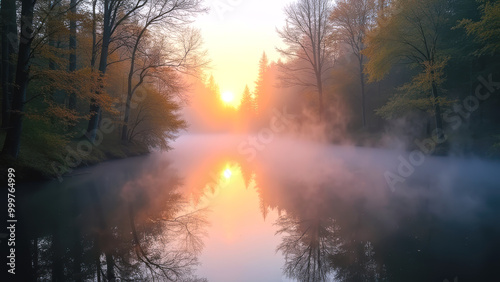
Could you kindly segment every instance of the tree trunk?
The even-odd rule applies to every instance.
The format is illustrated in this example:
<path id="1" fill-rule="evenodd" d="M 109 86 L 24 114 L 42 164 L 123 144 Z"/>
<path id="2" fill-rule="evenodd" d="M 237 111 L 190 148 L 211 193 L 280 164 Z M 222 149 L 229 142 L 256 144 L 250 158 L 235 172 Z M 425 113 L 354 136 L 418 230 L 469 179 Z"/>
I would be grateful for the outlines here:
<path id="1" fill-rule="evenodd" d="M 443 130 L 442 117 L 440 106 L 438 102 L 434 102 L 435 117 L 436 129 L 441 130 Z M 435 99 L 437 99 L 439 97 L 436 84 L 433 80 L 432 85 L 432 94 L 434 98 Z"/>
<path id="2" fill-rule="evenodd" d="M 124 124 L 122 128 L 121 137 L 122 141 L 128 141 L 128 124 L 130 113 L 130 109 L 131 99 L 132 97 L 131 92 L 128 92 L 127 97 L 126 103 L 125 107 L 124 120 L 123 119 Z"/>
<path id="3" fill-rule="evenodd" d="M 128 141 L 128 123 L 130 114 L 130 110 L 131 100 L 133 95 L 133 91 L 132 84 L 134 70 L 135 58 L 136 53 L 142 32 L 141 33 L 137 39 L 133 50 L 130 64 L 130 68 L 127 81 L 127 96 L 125 105 L 124 120 L 124 124 L 122 128 L 122 135 L 121 137 L 122 141 Z"/>
<path id="4" fill-rule="evenodd" d="M 105 258 L 106 256 L 106 261 L 107 269 L 106 274 L 108 282 L 109 281 L 114 281 L 115 277 L 114 266 L 114 260 L 113 256 L 109 253 L 106 253 Z"/>
<path id="5" fill-rule="evenodd" d="M 10 122 L 10 127 L 7 131 L 6 137 L 2 152 L 16 159 L 19 154 L 20 144 L 22 129 L 22 121 L 25 99 L 26 101 L 26 91 L 28 83 L 30 54 L 31 48 L 33 28 L 33 7 L 35 2 L 31 0 L 21 0 L 22 5 L 21 16 L 21 33 L 17 63 L 15 83 L 16 86 L 13 93 L 12 108 L 13 112 L 11 113 Z"/>
<path id="6" fill-rule="evenodd" d="M 98 264 L 98 273 L 100 270 L 100 262 L 99 258 L 102 251 L 105 255 L 106 261 L 107 271 L 106 275 L 107 281 L 114 281 L 115 276 L 114 267 L 114 258 L 112 252 L 112 247 L 109 246 L 113 240 L 113 236 L 107 226 L 106 218 L 105 218 L 101 202 L 100 197 L 95 186 L 94 186 L 89 189 L 90 196 L 93 202 L 94 207 L 97 219 L 98 236 L 96 246 L 96 252 Z M 105 246 L 102 244 L 108 244 Z"/>
<path id="7" fill-rule="evenodd" d="M 361 96 L 362 116 L 362 127 L 365 128 L 366 128 L 367 124 L 366 123 L 366 117 L 365 98 L 365 79 L 364 74 L 363 59 L 362 56 L 359 62 L 360 64 L 360 78 L 361 92 Z"/>
<path id="8" fill-rule="evenodd" d="M 107 60 L 110 41 L 111 35 L 111 21 L 110 0 L 104 0 L 104 10 L 103 33 L 102 44 L 100 60 L 99 65 L 99 72 L 100 78 L 98 84 L 99 84 L 99 88 L 96 93 L 99 95 L 102 91 L 103 85 L 102 81 L 106 71 L 107 67 Z M 101 107 L 95 99 L 91 99 L 90 111 L 91 117 L 89 121 L 87 131 L 87 135 L 92 143 L 95 142 L 96 135 L 98 128 L 101 112 Z"/>
<path id="9" fill-rule="evenodd" d="M 73 243 L 71 249 L 71 253 L 73 258 L 72 269 L 72 281 L 79 282 L 83 281 L 82 272 L 82 256 L 83 252 L 82 241 L 82 235 L 80 224 L 77 220 L 81 212 L 80 203 L 79 191 L 75 189 L 72 192 L 72 202 L 73 202 L 71 211 L 74 224 L 72 235 L 73 239 Z"/>
<path id="10" fill-rule="evenodd" d="M 59 282 L 60 281 L 64 281 L 64 273 L 62 243 L 61 244 L 62 237 L 60 233 L 60 228 L 57 222 L 53 231 L 52 238 L 51 253 L 52 251 L 51 281 Z M 54 219 L 56 221 L 60 219 Z"/>
<path id="11" fill-rule="evenodd" d="M 317 76 L 317 86 L 319 102 L 319 113 L 320 121 L 323 121 L 324 119 L 324 114 L 323 95 L 323 87 L 322 83 L 321 74 L 320 74 L 318 75 Z"/>
<path id="12" fill-rule="evenodd" d="M 70 50 L 68 71 L 73 73 L 76 69 L 76 44 L 77 46 L 76 37 L 76 21 L 75 17 L 77 12 L 77 0 L 70 0 L 70 9 L 71 15 L 70 24 L 69 47 Z M 76 94 L 73 92 L 69 94 L 68 104 L 68 108 L 72 110 L 76 110 Z"/>
<path id="13" fill-rule="evenodd" d="M 18 45 L 17 38 L 16 15 L 16 0 L 1 0 L 1 24 L 2 28 L 1 33 L 1 47 L 2 51 L 1 58 L 2 63 L 1 66 L 1 84 L 0 86 L 2 90 L 2 122 L 1 127 L 6 129 L 9 125 L 9 121 L 13 91 L 13 85 L 15 66 L 13 59 L 13 55 L 17 52 L 15 50 Z"/>
<path id="14" fill-rule="evenodd" d="M 122 130 L 122 141 L 128 141 L 128 123 L 130 114 L 130 110 L 131 100 L 133 96 L 134 92 L 132 85 L 133 76 L 135 67 L 135 60 L 138 47 L 143 35 L 146 31 L 150 23 L 147 23 L 138 35 L 132 53 L 127 83 L 127 96 L 125 108 L 124 119 L 124 124 Z M 141 78 L 137 85 L 139 85 L 143 82 Z"/>

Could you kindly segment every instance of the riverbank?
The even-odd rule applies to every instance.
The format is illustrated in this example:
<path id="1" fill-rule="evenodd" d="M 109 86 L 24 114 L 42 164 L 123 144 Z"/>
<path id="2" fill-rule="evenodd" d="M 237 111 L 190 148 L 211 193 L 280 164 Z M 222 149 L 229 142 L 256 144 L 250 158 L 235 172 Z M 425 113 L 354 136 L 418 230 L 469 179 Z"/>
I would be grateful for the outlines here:
<path id="1" fill-rule="evenodd" d="M 446 134 L 446 141 L 442 144 L 438 144 L 429 137 L 412 137 L 408 135 L 399 135 L 392 133 L 385 133 L 378 131 L 361 130 L 355 131 L 349 133 L 349 139 L 354 146 L 363 147 L 385 147 L 393 149 L 400 149 L 408 151 L 421 150 L 423 145 L 428 144 L 434 145 L 436 149 L 431 155 L 437 155 L 474 156 L 486 159 L 500 159 L 500 130 L 489 129 L 479 133 L 463 133 Z"/>
<path id="2" fill-rule="evenodd" d="M 80 167 L 85 167 L 111 160 L 121 159 L 148 154 L 149 152 L 148 148 L 137 144 L 126 144 L 117 140 L 111 139 L 105 139 L 97 146 L 93 146 L 90 148 L 84 148 L 85 153 L 75 153 L 82 139 L 74 139 L 65 145 L 63 150 L 56 151 L 44 150 L 43 143 L 39 146 L 32 146 L 28 140 L 22 144 L 19 156 L 17 160 L 7 157 L 9 156 L 0 155 L 0 169 L 3 173 L 0 176 L 0 181 L 5 183 L 7 175 L 7 168 L 14 168 L 16 172 L 16 183 L 49 180 L 58 178 Z M 0 136 L 2 142 L 3 144 L 4 136 Z"/>

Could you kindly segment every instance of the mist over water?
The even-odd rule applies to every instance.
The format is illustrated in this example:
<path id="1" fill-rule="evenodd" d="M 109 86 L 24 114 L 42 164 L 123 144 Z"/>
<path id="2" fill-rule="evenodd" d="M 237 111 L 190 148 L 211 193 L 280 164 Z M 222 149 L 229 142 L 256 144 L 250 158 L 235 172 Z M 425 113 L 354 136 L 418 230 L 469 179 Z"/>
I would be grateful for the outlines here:
<path id="1" fill-rule="evenodd" d="M 480 159 L 425 156 L 425 161 L 392 190 L 385 176 L 388 171 L 398 174 L 402 158 L 410 160 L 410 153 L 397 150 L 332 145 L 290 136 L 274 136 L 272 141 L 258 146 L 252 154 L 237 149 L 253 135 L 235 134 L 185 134 L 173 142 L 171 151 L 153 153 L 148 156 L 104 163 L 93 167 L 80 169 L 65 177 L 63 183 L 54 180 L 29 197 L 23 205 L 60 194 L 52 206 L 34 205 L 22 213 L 37 215 L 23 217 L 33 225 L 31 235 L 24 241 L 37 242 L 41 253 L 61 252 L 50 247 L 58 231 L 67 236 L 68 251 L 79 241 L 83 250 L 82 264 L 89 278 L 95 270 L 84 258 L 92 252 L 91 243 L 99 241 L 105 252 L 111 253 L 122 270 L 133 271 L 138 280 L 150 280 L 153 276 L 139 258 L 158 259 L 155 263 L 166 265 L 171 274 L 186 281 L 269 281 L 442 281 L 459 277 L 459 281 L 485 281 L 494 276 L 499 262 L 500 210 L 500 163 Z M 54 261 L 48 257 L 39 262 L 47 266 L 56 263 L 66 266 L 77 253 L 70 251 L 59 255 L 68 258 L 68 262 Z M 134 225 L 139 244 L 129 238 L 133 232 Z M 138 257 L 133 250 L 142 247 L 145 254 Z M 53 225 L 42 225 L 56 213 Z M 115 229 L 115 235 L 105 234 L 108 228 Z M 73 230 L 76 225 L 80 233 L 64 233 Z M 40 277 L 50 275 L 39 268 Z"/>
<path id="2" fill-rule="evenodd" d="M 274 226 L 286 226 L 275 230 L 285 243 L 288 235 L 300 241 L 294 232 L 310 232 L 316 228 L 318 233 L 312 233 L 310 238 L 301 243 L 320 252 L 321 256 L 308 258 L 308 266 L 316 269 L 317 281 L 328 279 L 351 281 L 357 277 L 364 280 L 379 279 L 393 281 L 420 281 L 431 278 L 440 281 L 458 276 L 464 278 L 490 277 L 493 273 L 489 266 L 499 262 L 498 245 L 494 239 L 500 231 L 496 223 L 499 219 L 500 188 L 500 163 L 468 158 L 425 156 L 424 163 L 415 168 L 413 173 L 392 190 L 384 175 L 388 171 L 398 173 L 402 157 L 409 161 L 409 152 L 394 150 L 330 145 L 313 141 L 297 140 L 290 137 L 277 137 L 257 152 L 255 158 L 237 152 L 238 145 L 249 137 L 245 135 L 184 135 L 174 144 L 175 150 L 160 157 L 181 160 L 178 167 L 180 172 L 187 168 L 199 167 L 192 172 L 211 170 L 222 159 L 239 166 L 243 173 L 250 176 L 252 185 L 259 193 L 262 214 L 280 212 Z M 278 248 L 285 258 L 284 265 L 280 267 L 288 277 L 303 281 L 310 270 L 291 267 L 306 263 L 291 246 L 281 243 Z M 336 243 L 329 247 L 312 247 L 323 240 L 332 240 Z M 373 258 L 363 257 L 363 248 L 372 248 Z"/>

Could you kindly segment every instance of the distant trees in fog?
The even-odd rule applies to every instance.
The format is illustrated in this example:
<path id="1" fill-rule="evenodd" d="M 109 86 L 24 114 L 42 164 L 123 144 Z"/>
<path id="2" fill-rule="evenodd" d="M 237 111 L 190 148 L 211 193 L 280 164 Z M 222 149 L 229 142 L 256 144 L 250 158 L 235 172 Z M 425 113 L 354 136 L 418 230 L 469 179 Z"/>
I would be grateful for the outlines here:
<path id="1" fill-rule="evenodd" d="M 279 71 L 270 77 L 270 84 L 274 86 L 266 91 L 257 91 L 256 99 L 268 98 L 271 103 L 259 108 L 257 112 L 288 106 L 297 114 L 303 115 L 298 121 L 311 119 L 306 113 L 313 111 L 334 130 L 341 131 L 346 128 L 349 132 L 359 134 L 359 128 L 374 133 L 383 131 L 385 126 L 398 119 L 404 120 L 417 118 L 423 130 L 411 133 L 421 137 L 456 130 L 457 119 L 463 124 L 473 124 L 453 133 L 453 138 L 474 132 L 488 139 L 486 150 L 495 143 L 494 134 L 500 133 L 495 125 L 500 119 L 500 115 L 496 109 L 500 100 L 498 95 L 488 95 L 487 102 L 481 99 L 474 99 L 477 87 L 491 93 L 497 90 L 499 58 L 498 54 L 499 38 L 496 30 L 500 23 L 497 16 L 500 5 L 492 1 L 477 2 L 464 0 L 388 1 L 364 0 L 345 0 L 333 2 L 325 0 L 299 0 L 284 9 L 286 20 L 276 33 L 283 39 L 284 48 L 277 48 L 284 60 L 277 63 Z M 465 109 L 472 109 L 468 114 L 464 114 Z"/>

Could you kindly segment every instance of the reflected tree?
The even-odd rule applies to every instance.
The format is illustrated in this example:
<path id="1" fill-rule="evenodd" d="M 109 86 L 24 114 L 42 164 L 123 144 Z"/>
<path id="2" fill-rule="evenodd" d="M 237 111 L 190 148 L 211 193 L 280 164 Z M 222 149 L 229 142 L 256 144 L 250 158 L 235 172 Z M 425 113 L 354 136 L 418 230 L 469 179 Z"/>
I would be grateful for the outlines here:
<path id="1" fill-rule="evenodd" d="M 278 246 L 277 251 L 281 251 L 285 257 L 285 264 L 283 270 L 284 274 L 290 278 L 294 278 L 300 281 L 328 281 L 331 276 L 332 269 L 328 261 L 330 256 L 335 253 L 338 248 L 338 228 L 332 218 L 312 218 L 304 219 L 286 214 L 280 217 L 276 224 L 280 227 L 277 233 L 283 235 L 283 240 Z"/>
<path id="2" fill-rule="evenodd" d="M 373 244 L 370 242 L 352 240 L 342 243 L 337 253 L 332 254 L 329 259 L 333 269 L 335 270 L 335 281 L 386 281 L 385 272 L 386 274 L 385 266 L 378 264 L 375 258 L 375 253 Z"/>
<path id="3" fill-rule="evenodd" d="M 31 220 L 50 223 L 51 224 L 34 223 L 30 239 L 31 265 L 34 276 L 23 281 L 90 281 L 196 281 L 206 281 L 193 275 L 193 269 L 198 263 L 197 257 L 203 246 L 204 227 L 206 226 L 204 211 L 192 209 L 182 195 L 177 192 L 180 182 L 179 178 L 169 170 L 165 176 L 164 163 L 159 170 L 154 170 L 134 180 L 128 180 L 132 176 L 118 172 L 109 178 L 78 183 L 77 187 L 57 187 L 45 190 L 43 198 L 37 195 L 31 201 L 36 204 L 25 203 L 33 209 L 25 212 L 36 215 Z M 45 197 L 52 200 L 50 208 L 43 204 Z"/>

